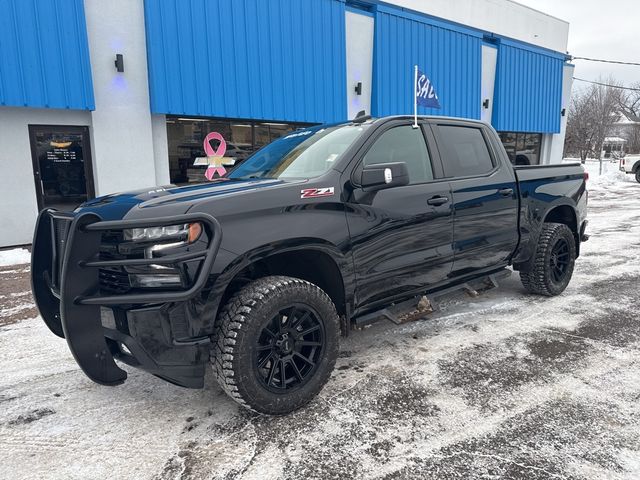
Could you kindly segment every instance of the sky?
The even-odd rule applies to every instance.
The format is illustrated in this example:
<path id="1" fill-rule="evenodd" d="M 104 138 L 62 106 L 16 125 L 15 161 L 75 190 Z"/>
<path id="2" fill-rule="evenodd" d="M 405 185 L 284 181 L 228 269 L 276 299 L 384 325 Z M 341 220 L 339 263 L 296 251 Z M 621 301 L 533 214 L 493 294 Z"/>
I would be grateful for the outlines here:
<path id="1" fill-rule="evenodd" d="M 569 22 L 569 39 L 568 50 L 570 55 L 640 63 L 640 0 L 515 0 L 518 2 Z M 611 75 L 626 86 L 640 81 L 640 66 L 623 66 L 575 60 L 576 69 L 573 76 L 595 81 L 599 76 L 606 77 Z"/>

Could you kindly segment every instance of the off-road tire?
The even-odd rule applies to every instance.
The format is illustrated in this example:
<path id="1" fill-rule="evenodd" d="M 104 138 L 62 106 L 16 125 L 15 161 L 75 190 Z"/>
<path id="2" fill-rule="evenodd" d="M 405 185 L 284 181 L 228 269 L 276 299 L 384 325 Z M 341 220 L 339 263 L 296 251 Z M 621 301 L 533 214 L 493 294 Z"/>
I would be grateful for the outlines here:
<path id="1" fill-rule="evenodd" d="M 556 223 L 544 223 L 539 237 L 534 256 L 533 266 L 530 271 L 520 271 L 520 278 L 522 283 L 526 290 L 532 293 L 548 296 L 556 296 L 563 292 L 571 279 L 575 263 L 576 253 L 575 239 L 573 233 L 567 225 Z M 556 281 L 553 277 L 551 259 L 554 246 L 561 241 L 565 241 L 568 245 L 568 262 L 567 269 L 563 277 L 560 281 Z"/>
<path id="2" fill-rule="evenodd" d="M 228 395 L 241 405 L 256 412 L 274 415 L 282 415 L 293 411 L 306 404 L 316 396 L 328 380 L 333 370 L 338 353 L 340 324 L 336 308 L 327 294 L 316 285 L 300 279 L 283 276 L 269 276 L 255 280 L 244 287 L 231 297 L 218 316 L 211 363 L 218 382 Z M 258 341 L 270 319 L 284 306 L 292 303 L 307 305 L 314 310 L 324 327 L 324 342 L 314 371 L 303 385 L 290 392 L 275 393 L 267 389 L 260 379 L 255 363 L 255 358 Z"/>

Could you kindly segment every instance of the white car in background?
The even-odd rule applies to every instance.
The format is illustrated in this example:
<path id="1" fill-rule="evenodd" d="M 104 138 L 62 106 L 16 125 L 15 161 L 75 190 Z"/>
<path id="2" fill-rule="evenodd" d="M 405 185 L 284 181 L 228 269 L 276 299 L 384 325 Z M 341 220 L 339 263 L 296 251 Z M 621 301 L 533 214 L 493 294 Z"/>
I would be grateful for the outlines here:
<path id="1" fill-rule="evenodd" d="M 637 182 L 640 183 L 640 154 L 634 154 L 632 155 L 628 154 L 621 158 L 619 162 L 619 169 L 624 172 L 628 174 L 634 174 Z"/>

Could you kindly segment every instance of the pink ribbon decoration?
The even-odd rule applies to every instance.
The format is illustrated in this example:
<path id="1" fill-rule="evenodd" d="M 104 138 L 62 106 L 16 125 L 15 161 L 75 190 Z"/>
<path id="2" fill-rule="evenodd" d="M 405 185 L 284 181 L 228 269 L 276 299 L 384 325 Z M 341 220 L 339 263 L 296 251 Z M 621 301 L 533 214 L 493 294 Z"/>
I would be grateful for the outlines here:
<path id="1" fill-rule="evenodd" d="M 205 152 L 210 161 L 210 164 L 205 172 L 205 177 L 211 182 L 216 172 L 220 178 L 226 174 L 226 170 L 222 164 L 222 159 L 226 152 L 226 142 L 220 133 L 216 132 L 210 132 L 205 138 L 203 144 Z M 221 143 L 216 150 L 213 149 L 210 143 L 211 140 L 217 140 Z"/>

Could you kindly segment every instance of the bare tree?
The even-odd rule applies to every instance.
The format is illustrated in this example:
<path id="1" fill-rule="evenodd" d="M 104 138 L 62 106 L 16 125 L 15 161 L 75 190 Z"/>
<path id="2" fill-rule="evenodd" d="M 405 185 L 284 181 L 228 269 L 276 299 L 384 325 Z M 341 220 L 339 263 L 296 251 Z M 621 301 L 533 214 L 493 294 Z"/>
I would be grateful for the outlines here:
<path id="1" fill-rule="evenodd" d="M 632 117 L 640 117 L 640 82 L 636 82 L 629 87 L 636 90 L 627 90 L 622 93 L 620 97 L 620 108 L 622 112 Z"/>
<path id="2" fill-rule="evenodd" d="M 620 84 L 612 77 L 605 79 L 599 79 L 600 83 L 607 84 L 612 86 L 593 84 L 586 88 L 575 92 L 570 103 L 567 130 L 566 150 L 570 153 L 577 153 L 580 157 L 583 164 L 590 154 L 600 159 L 600 173 L 602 169 L 602 152 L 604 140 L 609 133 L 612 125 L 620 108 L 621 100 L 620 90 L 614 87 Z"/>
<path id="3" fill-rule="evenodd" d="M 593 126 L 593 120 L 592 115 L 593 111 L 592 104 L 593 93 L 592 89 L 574 91 L 569 108 L 566 134 L 565 145 L 565 155 L 578 155 L 583 163 L 589 155 L 593 152 L 594 138 L 595 132 Z"/>
<path id="4" fill-rule="evenodd" d="M 625 125 L 619 129 L 617 134 L 627 140 L 626 148 L 627 152 L 640 153 L 640 82 L 637 82 L 631 85 L 632 90 L 622 91 L 620 97 L 620 112 L 633 122 L 639 122 Z"/>

